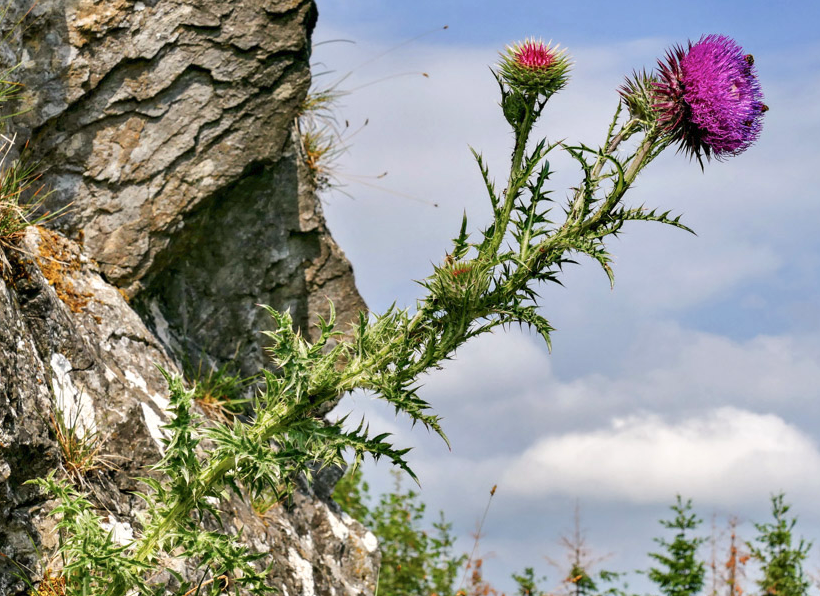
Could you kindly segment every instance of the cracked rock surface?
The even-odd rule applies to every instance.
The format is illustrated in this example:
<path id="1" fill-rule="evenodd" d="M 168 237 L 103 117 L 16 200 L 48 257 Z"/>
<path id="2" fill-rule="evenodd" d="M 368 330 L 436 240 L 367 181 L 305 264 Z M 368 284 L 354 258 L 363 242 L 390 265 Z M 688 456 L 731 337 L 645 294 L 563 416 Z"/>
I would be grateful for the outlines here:
<path id="1" fill-rule="evenodd" d="M 350 265 L 328 232 L 309 172 L 305 168 L 295 120 L 309 85 L 310 37 L 318 12 L 310 0 L 11 0 L 0 44 L 0 63 L 20 66 L 13 75 L 25 85 L 13 131 L 19 140 L 31 139 L 32 152 L 41 165 L 49 209 L 70 208 L 47 228 L 31 228 L 14 244 L 0 245 L 0 552 L 37 572 L 56 543 L 47 500 L 25 480 L 46 475 L 64 465 L 50 416 L 57 410 L 72 416 L 86 433 L 98 432 L 117 467 L 92 472 L 86 480 L 90 497 L 116 533 L 128 539 L 141 503 L 132 493 L 146 466 L 157 460 L 168 387 L 157 365 L 174 374 L 185 359 L 215 367 L 234 360 L 242 373 L 253 374 L 267 364 L 260 332 L 270 326 L 258 303 L 290 310 L 296 324 L 310 334 L 309 323 L 327 312 L 327 297 L 334 301 L 342 330 L 365 306 L 356 290 Z M 289 508 L 277 506 L 260 515 L 238 500 L 227 503 L 223 512 L 226 529 L 237 532 L 274 567 L 271 581 L 283 594 L 315 596 L 373 594 L 379 557 L 374 535 L 338 510 L 327 494 L 303 487 Z M 0 556 L 0 596 L 28 593 L 7 559 Z"/>
<path id="2" fill-rule="evenodd" d="M 354 286 L 351 267 L 328 233 L 310 177 L 301 164 L 301 142 L 293 124 L 310 83 L 310 36 L 318 13 L 312 0 L 40 0 L 30 8 L 30 0 L 13 0 L 15 15 L 6 21 L 7 26 L 29 10 L 0 53 L 7 64 L 22 63 L 15 74 L 25 86 L 21 108 L 29 110 L 15 120 L 20 138 L 30 138 L 35 155 L 47 169 L 43 181 L 50 190 L 47 208 L 71 207 L 52 224 L 69 237 L 81 239 L 107 281 L 122 289 L 167 345 L 192 360 L 220 364 L 234 357 L 248 374 L 264 364 L 259 332 L 268 325 L 256 303 L 290 310 L 297 325 L 308 330 L 317 314 L 327 313 L 324 295 L 333 298 L 343 326 L 365 307 Z"/>

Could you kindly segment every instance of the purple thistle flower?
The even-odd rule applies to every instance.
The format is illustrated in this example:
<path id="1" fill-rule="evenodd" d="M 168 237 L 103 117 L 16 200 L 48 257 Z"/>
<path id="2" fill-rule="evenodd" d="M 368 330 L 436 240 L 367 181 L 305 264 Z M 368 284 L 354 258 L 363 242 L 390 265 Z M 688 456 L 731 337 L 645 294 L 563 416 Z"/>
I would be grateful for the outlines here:
<path id="1" fill-rule="evenodd" d="M 547 44 L 545 44 L 541 41 L 526 39 L 522 45 L 514 46 L 513 53 L 516 63 L 520 66 L 532 70 L 547 69 L 556 61 L 556 51 Z"/>
<path id="2" fill-rule="evenodd" d="M 706 35 L 694 44 L 690 41 L 686 50 L 677 45 L 667 52 L 665 62 L 659 61 L 659 78 L 653 85 L 657 102 L 652 107 L 657 111 L 659 124 L 679 145 L 679 149 L 701 161 L 701 155 L 718 160 L 741 153 L 757 140 L 762 127 L 762 116 L 767 109 L 754 67 L 752 55 L 744 55 L 739 45 L 729 37 L 718 35 Z"/>

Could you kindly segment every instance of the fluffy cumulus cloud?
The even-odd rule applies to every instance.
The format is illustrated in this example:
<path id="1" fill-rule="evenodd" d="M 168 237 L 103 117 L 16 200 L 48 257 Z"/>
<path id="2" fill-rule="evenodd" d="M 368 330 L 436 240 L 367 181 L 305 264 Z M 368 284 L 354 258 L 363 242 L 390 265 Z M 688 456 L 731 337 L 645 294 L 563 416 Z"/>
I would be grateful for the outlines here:
<path id="1" fill-rule="evenodd" d="M 422 394 L 445 418 L 445 428 L 452 433 L 457 449 L 463 440 L 467 449 L 481 453 L 524 449 L 540 434 L 591 430 L 638 411 L 653 412 L 681 418 L 726 405 L 753 412 L 773 412 L 807 432 L 812 429 L 805 419 L 817 415 L 820 404 L 820 337 L 757 336 L 747 340 L 733 340 L 721 335 L 687 329 L 666 320 L 634 325 L 633 333 L 591 335 L 587 332 L 580 338 L 569 329 L 554 335 L 554 353 L 550 356 L 539 338 L 511 330 L 476 339 L 461 349 L 453 362 L 423 380 Z M 473 437 L 492 441 L 472 445 Z M 602 356 L 589 357 L 593 349 Z"/>
<path id="2" fill-rule="evenodd" d="M 807 494 L 820 488 L 820 455 L 816 442 L 774 414 L 759 414 L 735 408 L 726 407 L 676 422 L 668 422 L 655 415 L 637 415 L 613 420 L 609 427 L 588 432 L 575 432 L 541 438 L 512 463 L 502 482 L 507 489 L 526 496 L 561 494 L 607 500 L 623 499 L 635 502 L 667 502 L 672 494 L 681 493 L 702 502 L 735 506 L 740 503 L 758 499 L 772 490 L 788 489 L 791 495 Z"/>
<path id="3" fill-rule="evenodd" d="M 339 411 L 364 411 L 374 431 L 394 433 L 397 445 L 416 447 L 409 457 L 434 505 L 450 512 L 463 508 L 464 494 L 483 496 L 486 487 L 498 482 L 502 489 L 525 499 L 591 497 L 598 501 L 665 504 L 678 492 L 694 497 L 701 505 L 734 507 L 745 502 L 758 502 L 780 488 L 801 501 L 820 487 L 820 463 L 812 421 L 817 417 L 820 377 L 817 341 L 762 336 L 743 341 L 683 329 L 669 322 L 648 326 L 619 349 L 612 349 L 613 371 L 559 376 L 550 356 L 536 338 L 512 332 L 494 334 L 469 343 L 447 367 L 425 379 L 422 394 L 444 418 L 444 427 L 454 447 L 451 454 L 439 438 L 409 427 L 406 421 L 395 421 L 390 408 L 361 397 L 343 402 Z M 455 500 L 451 497 L 454 485 L 464 489 Z"/>

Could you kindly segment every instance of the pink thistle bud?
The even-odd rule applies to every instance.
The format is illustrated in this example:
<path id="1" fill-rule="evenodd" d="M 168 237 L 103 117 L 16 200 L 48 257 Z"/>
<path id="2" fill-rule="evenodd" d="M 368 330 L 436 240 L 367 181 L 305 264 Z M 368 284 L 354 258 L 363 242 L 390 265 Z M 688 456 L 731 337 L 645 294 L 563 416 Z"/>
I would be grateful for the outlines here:
<path id="1" fill-rule="evenodd" d="M 541 41 L 525 40 L 525 42 L 514 50 L 514 57 L 517 64 L 522 67 L 534 70 L 547 69 L 556 61 L 555 51 Z"/>
<path id="2" fill-rule="evenodd" d="M 529 95 L 548 97 L 565 86 L 568 79 L 567 73 L 570 67 L 570 60 L 565 56 L 565 51 L 542 41 L 528 38 L 522 42 L 507 47 L 505 52 L 501 54 L 498 73 L 500 80 L 507 84 L 511 90 L 516 91 Z"/>

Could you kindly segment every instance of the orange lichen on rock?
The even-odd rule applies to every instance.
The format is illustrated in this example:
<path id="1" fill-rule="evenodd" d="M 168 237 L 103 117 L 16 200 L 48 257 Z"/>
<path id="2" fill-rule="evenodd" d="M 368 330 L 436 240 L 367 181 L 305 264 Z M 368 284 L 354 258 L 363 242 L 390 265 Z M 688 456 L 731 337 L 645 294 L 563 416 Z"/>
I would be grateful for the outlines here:
<path id="1" fill-rule="evenodd" d="M 54 289 L 57 295 L 69 308 L 72 312 L 81 313 L 91 297 L 90 293 L 77 291 L 70 277 L 74 272 L 80 271 L 81 265 L 79 255 L 65 238 L 49 230 L 42 228 L 38 228 L 41 236 L 37 261 L 43 275 Z"/>
<path id="2" fill-rule="evenodd" d="M 50 569 L 47 569 L 43 578 L 36 590 L 31 592 L 33 596 L 65 596 L 66 582 L 64 578 L 60 575 L 52 576 Z"/>

